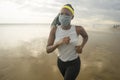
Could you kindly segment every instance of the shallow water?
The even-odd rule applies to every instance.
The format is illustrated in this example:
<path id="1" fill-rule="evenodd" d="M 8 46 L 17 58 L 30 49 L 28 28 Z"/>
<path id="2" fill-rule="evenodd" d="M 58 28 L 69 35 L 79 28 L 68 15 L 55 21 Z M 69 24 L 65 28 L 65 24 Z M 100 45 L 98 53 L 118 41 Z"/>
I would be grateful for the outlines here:
<path id="1" fill-rule="evenodd" d="M 19 45 L 14 44 L 12 44 L 17 46 L 7 47 L 6 45 L 7 48 L 1 46 L 0 51 L 0 80 L 61 80 L 63 79 L 57 67 L 56 63 L 57 57 L 56 55 L 57 51 L 56 51 L 51 54 L 47 54 L 45 50 L 46 43 L 47 37 L 46 39 L 47 36 L 43 38 L 44 37 L 39 37 L 38 33 L 41 33 L 42 30 L 39 27 L 39 31 L 37 33 L 35 28 L 33 29 L 32 27 L 30 28 L 27 27 L 26 30 L 24 27 L 25 32 L 24 35 L 25 33 L 28 37 L 21 38 L 16 34 L 19 37 L 16 39 L 13 38 L 14 41 L 18 40 Z M 100 31 L 93 31 L 87 30 L 87 32 L 89 36 L 89 40 L 84 49 L 82 54 L 80 54 L 81 60 L 82 61 L 80 74 L 78 75 L 77 80 L 120 80 L 120 75 L 119 77 L 120 71 L 120 63 L 119 65 L 120 57 L 120 42 L 119 44 L 120 38 L 120 32 L 115 30 L 108 31 L 104 32 Z M 10 29 L 11 28 L 7 29 L 4 28 L 4 30 L 13 31 L 14 28 Z M 30 35 L 28 34 L 30 29 L 34 31 L 32 32 L 32 31 L 30 32 L 34 35 Z M 3 34 L 1 40 L 6 39 Z M 19 28 L 18 30 L 18 34 L 22 28 Z M 49 31 L 46 31 L 46 36 L 48 32 L 49 34 Z M 2 32 L 0 32 L 5 34 L 5 31 Z M 8 32 L 11 36 L 13 35 Z M 22 40 L 19 42 L 19 38 L 20 39 Z M 8 41 L 7 39 L 5 42 L 5 44 L 7 40 Z"/>

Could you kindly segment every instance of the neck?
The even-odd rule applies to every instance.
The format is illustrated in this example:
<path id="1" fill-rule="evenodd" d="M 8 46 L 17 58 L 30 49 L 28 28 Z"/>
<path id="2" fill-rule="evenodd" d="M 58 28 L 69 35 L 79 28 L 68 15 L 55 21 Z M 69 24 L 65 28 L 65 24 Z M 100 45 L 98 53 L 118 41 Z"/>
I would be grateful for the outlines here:
<path id="1" fill-rule="evenodd" d="M 71 28 L 71 25 L 67 25 L 69 26 L 62 26 L 61 25 L 62 29 L 67 30 Z"/>

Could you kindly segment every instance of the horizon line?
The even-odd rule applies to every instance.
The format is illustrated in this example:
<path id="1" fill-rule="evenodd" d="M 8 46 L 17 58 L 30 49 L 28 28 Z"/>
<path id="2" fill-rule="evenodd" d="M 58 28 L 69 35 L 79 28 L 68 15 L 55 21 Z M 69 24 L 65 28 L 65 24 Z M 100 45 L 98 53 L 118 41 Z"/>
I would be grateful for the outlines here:
<path id="1" fill-rule="evenodd" d="M 45 25 L 50 25 L 52 23 L 0 23 L 0 25 L 42 25 L 40 24 Z"/>

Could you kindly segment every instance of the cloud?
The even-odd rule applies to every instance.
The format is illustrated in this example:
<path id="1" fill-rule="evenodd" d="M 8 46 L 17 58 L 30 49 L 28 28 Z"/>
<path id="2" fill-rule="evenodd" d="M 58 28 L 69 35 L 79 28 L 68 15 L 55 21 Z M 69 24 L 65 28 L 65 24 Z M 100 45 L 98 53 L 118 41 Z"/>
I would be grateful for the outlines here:
<path id="1" fill-rule="evenodd" d="M 25 0 L 26 1 L 20 0 L 22 1 L 15 0 L 9 1 L 11 0 L 7 0 L 5 1 L 0 1 L 1 2 L 0 5 L 0 14 L 1 12 L 0 19 L 0 23 L 12 23 L 10 22 L 16 23 L 17 21 L 17 23 L 21 22 L 23 23 L 27 22 L 31 23 L 31 22 L 35 21 L 35 23 L 42 23 L 50 21 L 50 19 L 52 16 L 55 17 L 54 15 L 55 15 L 57 14 L 52 13 L 56 11 L 57 13 L 58 11 L 57 12 L 58 8 L 59 7 L 53 7 L 56 5 L 55 2 L 54 1 L 52 2 L 48 1 L 50 2 L 47 2 L 43 0 L 39 1 L 40 0 L 29 0 L 31 1 Z M 49 5 L 51 4 L 55 4 L 54 6 Z M 60 5 L 58 2 L 57 5 Z"/>
<path id="2" fill-rule="evenodd" d="M 48 19 L 53 20 L 56 15 L 57 15 L 60 10 L 60 9 L 63 5 L 68 3 L 73 5 L 72 6 L 74 7 L 75 11 L 75 20 L 74 22 L 78 20 L 84 24 L 86 24 L 85 22 L 92 24 L 96 23 L 96 24 L 100 22 L 101 23 L 110 22 L 109 24 L 114 23 L 120 23 L 120 1 L 118 0 L 5 0 L 1 0 L 0 7 L 0 11 L 2 14 L 0 15 L 0 19 L 2 16 L 2 19 L 7 19 L 6 16 L 10 19 L 14 19 L 13 18 L 17 19 L 22 18 L 29 22 L 29 18 L 34 19 L 35 19 L 35 21 L 42 19 Z M 8 13 L 10 14 L 7 14 Z"/>
<path id="3" fill-rule="evenodd" d="M 76 0 L 74 1 L 70 0 L 74 7 L 75 9 L 76 16 L 78 19 L 79 17 L 81 21 L 83 20 L 91 22 L 91 21 L 92 19 L 93 21 L 92 20 L 93 23 L 97 23 L 99 22 L 103 23 L 107 22 L 107 25 L 109 21 L 110 22 L 112 22 L 120 24 L 120 8 L 119 4 L 120 6 L 120 1 L 118 0 L 112 0 L 114 1 L 106 0 Z M 109 24 L 113 24 L 114 23 L 109 23 Z M 69 0 L 65 1 L 68 2 Z"/>

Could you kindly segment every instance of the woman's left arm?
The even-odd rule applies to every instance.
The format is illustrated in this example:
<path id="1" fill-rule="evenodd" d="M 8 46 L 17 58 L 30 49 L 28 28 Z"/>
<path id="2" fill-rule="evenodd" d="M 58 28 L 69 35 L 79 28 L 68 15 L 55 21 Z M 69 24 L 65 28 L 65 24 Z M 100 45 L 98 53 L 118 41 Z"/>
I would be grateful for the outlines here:
<path id="1" fill-rule="evenodd" d="M 76 26 L 76 30 L 77 34 L 82 36 L 83 40 L 81 44 L 81 45 L 76 46 L 76 50 L 78 53 L 82 53 L 82 50 L 88 40 L 88 35 L 84 28 L 81 26 Z"/>

